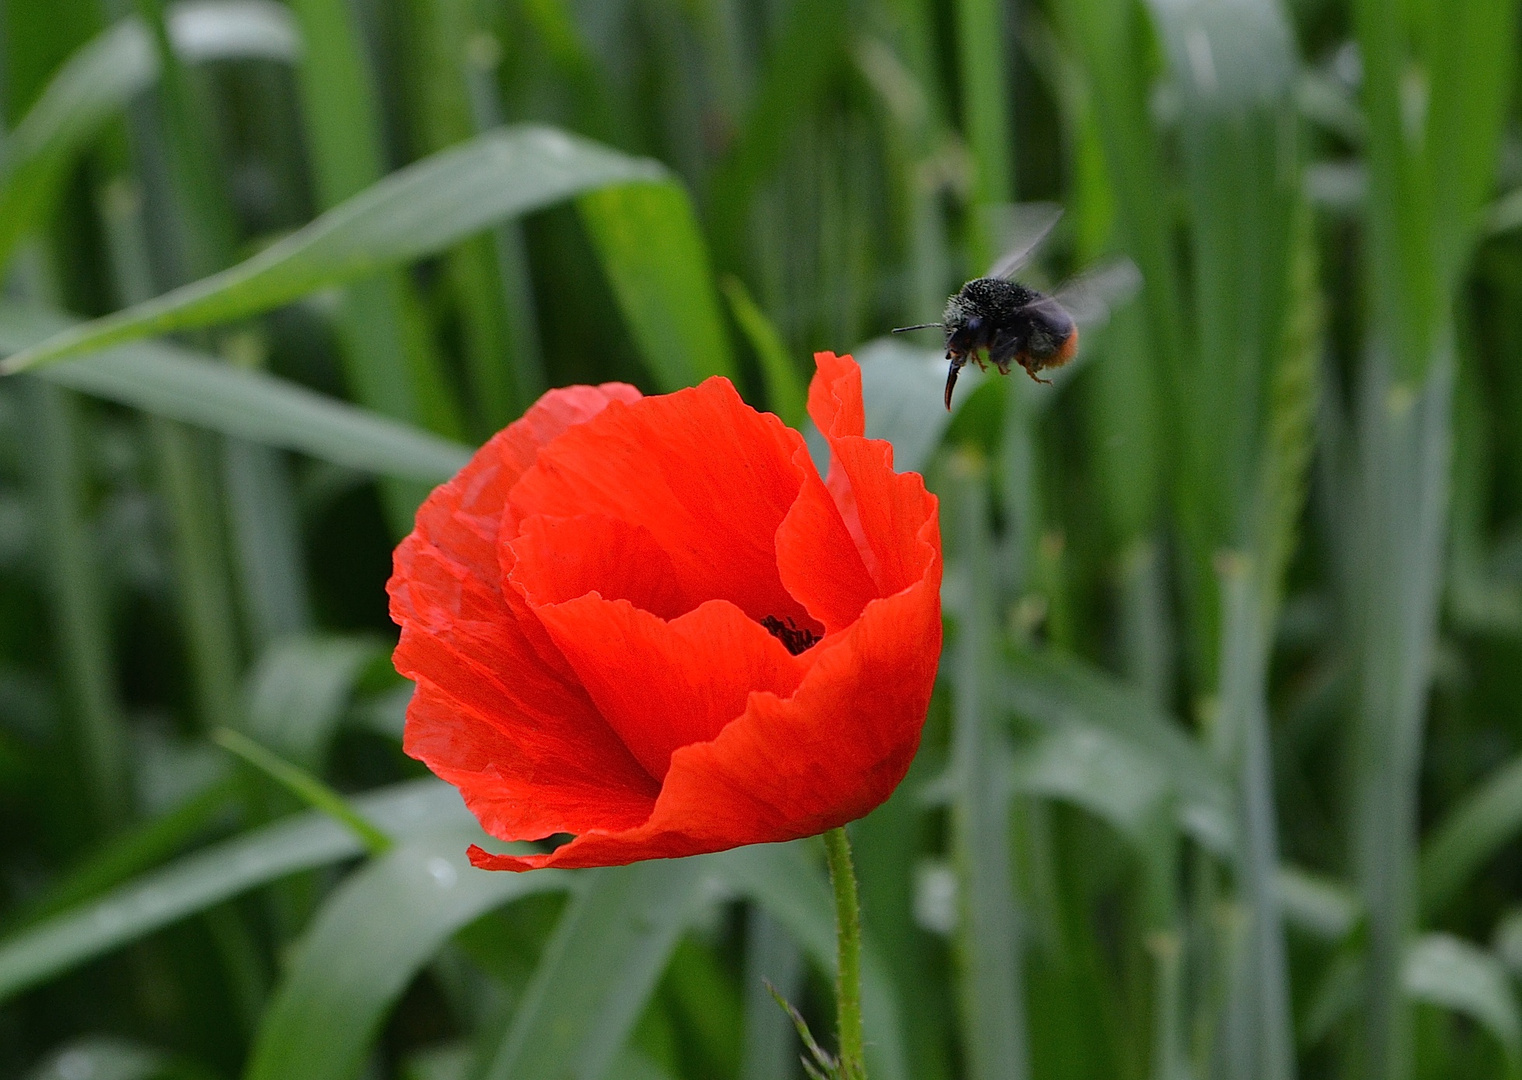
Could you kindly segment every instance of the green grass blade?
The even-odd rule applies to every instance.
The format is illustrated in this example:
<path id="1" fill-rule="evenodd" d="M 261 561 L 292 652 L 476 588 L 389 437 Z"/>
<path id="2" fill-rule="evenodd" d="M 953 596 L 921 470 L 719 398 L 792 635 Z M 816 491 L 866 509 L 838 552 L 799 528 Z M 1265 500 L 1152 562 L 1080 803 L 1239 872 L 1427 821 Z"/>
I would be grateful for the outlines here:
<path id="1" fill-rule="evenodd" d="M 65 738 L 84 786 L 75 796 L 85 798 L 94 827 L 110 832 L 121 826 L 131 811 L 127 750 L 127 729 L 118 689 L 101 572 L 92 540 L 96 532 L 86 510 L 87 476 L 82 453 L 84 429 L 77 399 L 65 390 L 31 378 L 22 388 L 29 428 L 27 461 L 34 483 L 42 563 L 57 664 L 65 690 L 70 726 Z"/>
<path id="2" fill-rule="evenodd" d="M 161 65 L 151 37 L 140 18 L 124 18 L 82 47 L 61 67 L 7 141 L 5 159 L 0 170 L 0 267 L 9 262 L 19 239 L 40 227 L 58 195 L 67 168 L 105 125 L 159 78 Z M 300 47 L 286 11 L 276 4 L 204 1 L 171 11 L 167 28 L 177 56 L 187 61 L 264 59 L 289 62 Z"/>
<path id="3" fill-rule="evenodd" d="M 1434 187 L 1433 212 L 1437 229 L 1435 273 L 1446 292 L 1458 286 L 1486 206 L 1495 191 L 1500 138 L 1507 122 L 1518 57 L 1516 34 L 1518 0 L 1472 0 L 1443 10 L 1443 17 L 1428 20 L 1427 64 L 1432 86 L 1426 149 Z"/>
<path id="4" fill-rule="evenodd" d="M 369 43 L 351 5 L 341 0 L 297 0 L 291 5 L 305 42 L 297 87 L 319 210 L 332 211 L 381 182 L 388 168 L 384 146 L 385 126 L 378 84 L 365 51 Z M 338 316 L 342 360 L 351 395 L 363 406 L 455 439 L 464 434 L 462 417 L 411 285 L 402 275 L 389 274 L 353 283 L 344 293 Z M 392 482 L 382 484 L 382 495 L 394 538 L 410 529 L 415 508 L 427 492 L 422 486 Z"/>
<path id="5" fill-rule="evenodd" d="M 274 308 L 318 289 L 359 279 L 440 250 L 500 220 L 535 210 L 602 186 L 663 179 L 664 171 L 655 163 L 626 156 L 550 128 L 523 126 L 486 135 L 397 172 L 238 266 L 129 309 L 70 330 L 7 359 L 3 370 L 14 371 L 141 337 L 220 324 Z"/>
<path id="6" fill-rule="evenodd" d="M 974 164 L 973 203 L 980 210 L 1013 201 L 1015 194 L 1013 143 L 1008 88 L 1010 61 L 1003 48 L 1008 37 L 1004 22 L 1009 6 L 994 0 L 955 0 L 957 59 L 964 85 L 962 108 L 966 137 Z M 988 265 L 997 254 L 988 231 L 991 221 L 986 217 L 975 222 L 976 230 L 971 246 L 972 263 L 979 268 Z"/>
<path id="7" fill-rule="evenodd" d="M 1448 812 L 1433 830 L 1422 848 L 1420 868 L 1420 889 L 1422 908 L 1428 915 L 1437 915 L 1457 895 L 1475 873 L 1522 829 L 1522 760 L 1515 760 L 1496 771 Z"/>
<path id="8" fill-rule="evenodd" d="M 746 931 L 746 960 L 743 970 L 744 1023 L 740 1080 L 769 1080 L 787 1073 L 796 1057 L 796 1038 L 787 1017 L 777 1006 L 769 986 L 785 1000 L 796 1000 L 804 972 L 802 951 L 780 923 L 758 905 L 749 910 Z"/>
<path id="9" fill-rule="evenodd" d="M 99 899 L 0 941 L 0 1001 L 182 918 L 206 910 L 230 898 L 293 873 L 353 858 L 363 852 L 363 845 L 350 830 L 315 811 L 283 820 L 205 849 L 115 889 Z M 402 784 L 353 800 L 357 810 L 381 829 L 400 838 L 470 820 L 455 790 L 430 778 Z"/>
<path id="10" fill-rule="evenodd" d="M 1297 867 L 1281 864 L 1276 872 L 1275 889 L 1285 921 L 1332 943 L 1342 943 L 1355 928 L 1363 916 L 1356 896 L 1348 886 Z"/>
<path id="11" fill-rule="evenodd" d="M 952 1076 L 947 1035 L 951 1031 L 954 1006 L 943 993 L 940 981 L 923 978 L 927 967 L 941 954 L 937 944 L 919 927 L 915 909 L 919 882 L 919 863 L 937 824 L 927 811 L 922 794 L 924 778 L 941 765 L 941 754 L 926 750 L 917 756 L 908 774 L 887 802 L 850 826 L 854 860 L 859 880 L 864 939 L 891 979 L 898 1003 L 899 1033 L 907 1074 L 919 1080 L 948 1080 Z"/>
<path id="12" fill-rule="evenodd" d="M 1368 120 L 1370 271 L 1378 335 L 1392 354 L 1399 381 L 1421 382 L 1445 344 L 1454 292 L 1469 255 L 1485 204 L 1494 189 L 1499 134 L 1517 55 L 1515 0 L 1473 0 L 1435 18 L 1424 3 L 1392 12 L 1375 0 L 1356 0 L 1352 8 L 1364 68 L 1363 93 Z"/>
<path id="13" fill-rule="evenodd" d="M 93 900 L 109 889 L 150 870 L 189 847 L 194 841 L 235 822 L 237 809 L 234 784 L 219 781 L 157 817 L 141 822 L 93 849 L 85 858 L 11 919 L 7 927 L 13 932 Z"/>
<path id="14" fill-rule="evenodd" d="M 1237 840 L 1230 790 L 1219 769 L 1179 723 L 1161 710 L 1146 694 L 1080 662 L 1052 656 L 1020 656 L 1005 658 L 1005 676 L 999 693 L 1003 703 L 1016 713 L 1053 729 L 1078 724 L 1115 735 L 1163 767 L 1178 798 L 1179 825 L 1204 846 L 1222 856 L 1232 857 Z"/>
<path id="15" fill-rule="evenodd" d="M 1446 356 L 1433 365 L 1419 394 L 1396 382 L 1387 358 L 1377 354 L 1366 363 L 1359 398 L 1360 453 L 1350 557 L 1354 572 L 1348 617 L 1360 632 L 1354 687 L 1352 759 L 1351 859 L 1369 917 L 1369 969 L 1363 1013 L 1363 1048 L 1372 1080 L 1397 1080 L 1410 1075 L 1411 1041 L 1408 1010 L 1398 991 L 1400 965 L 1416 924 L 1418 895 L 1415 864 L 1419 784 L 1427 692 L 1441 585 L 1451 446 L 1452 358 Z"/>
<path id="16" fill-rule="evenodd" d="M 1153 823 L 1171 798 L 1170 777 L 1163 766 L 1136 746 L 1103 729 L 1070 725 L 1043 733 L 1015 755 L 1012 779 L 1017 792 L 1068 801 L 1094 814 L 1137 843 L 1146 855 Z"/>
<path id="17" fill-rule="evenodd" d="M 469 459 L 469 448 L 380 415 L 313 392 L 289 382 L 256 371 L 240 369 L 171 345 L 143 343 L 120 347 L 104 355 L 47 367 L 39 376 L 59 385 L 155 414 L 267 445 L 301 452 L 368 473 L 439 483 L 451 476 Z M 46 309 L 0 304 L 0 348 L 15 351 L 65 331 L 73 322 Z"/>
<path id="18" fill-rule="evenodd" d="M 675 183 L 646 183 L 604 187 L 578 199 L 578 206 L 622 310 L 647 365 L 661 389 L 667 392 L 693 385 L 714 374 L 735 378 L 735 368 L 705 245 L 686 191 Z"/>
<path id="19" fill-rule="evenodd" d="M 505 331 L 516 402 L 533 403 L 548 387 L 529 261 L 521 222 L 512 221 L 499 224 L 492 234 L 492 250 L 496 265 L 496 275 L 503 291 L 502 302 L 506 319 Z M 478 119 L 478 127 L 484 131 L 500 125 L 498 110 L 493 108 L 490 120 Z"/>
<path id="20" fill-rule="evenodd" d="M 246 716 L 247 734 L 302 768 L 320 772 L 329 744 L 361 674 L 390 652 L 383 640 L 367 636 L 307 634 L 279 639 L 272 643 L 259 658 L 248 678 Z"/>
<path id="21" fill-rule="evenodd" d="M 1514 1072 L 1522 1061 L 1522 1012 L 1510 979 L 1502 963 L 1496 956 L 1458 938 L 1445 934 L 1426 934 L 1414 941 L 1407 952 L 1401 974 L 1401 987 L 1409 998 L 1452 1010 L 1466 1016 L 1488 1031 L 1502 1046 Z"/>
<path id="22" fill-rule="evenodd" d="M 1003 733 L 995 723 L 999 646 L 993 542 L 988 518 L 987 471 L 964 455 L 953 462 L 961 564 L 966 575 L 964 600 L 957 614 L 957 639 L 953 655 L 955 696 L 950 768 L 955 779 L 951 817 L 960 909 L 957 927 L 958 997 L 963 1045 L 971 1080 L 1018 1080 L 1028 1074 L 1021 944 L 1012 867 L 1009 800 L 998 775 Z"/>
<path id="23" fill-rule="evenodd" d="M 39 227 L 56 196 L 66 168 L 109 118 L 115 117 L 129 100 L 158 78 L 158 60 L 145 27 L 139 20 L 129 18 L 108 29 L 78 51 L 53 78 L 37 102 L 6 141 L 4 171 L 0 176 L 0 266 L 7 264 L 21 238 Z"/>
<path id="24" fill-rule="evenodd" d="M 522 371 L 525 344 L 533 341 L 532 312 L 516 295 L 524 280 L 523 267 L 511 265 L 514 243 L 514 223 L 504 223 L 487 235 L 467 241 L 448 254 L 447 270 L 454 295 L 453 308 L 459 319 L 470 410 L 483 435 L 502 428 L 523 412 L 542 391 L 522 394 L 519 388 L 542 379 L 542 371 Z M 419 37 L 415 61 L 419 124 L 427 151 L 439 150 L 501 125 L 496 83 L 500 49 L 494 38 L 476 31 L 477 12 L 458 0 L 418 0 L 413 18 Z M 518 271 L 510 288 L 502 272 Z"/>
<path id="25" fill-rule="evenodd" d="M 170 1063 L 167 1054 L 128 1040 L 102 1036 L 91 1036 L 76 1040 L 50 1054 L 47 1059 L 27 1074 L 25 1080 L 144 1080 L 164 1075 Z"/>
<path id="26" fill-rule="evenodd" d="M 1238 1075 L 1255 1075 L 1263 1080 L 1291 1080 L 1295 1073 L 1295 1051 L 1291 1018 L 1288 967 L 1277 885 L 1279 846 L 1275 814 L 1267 696 L 1268 632 L 1271 625 L 1261 612 L 1265 601 L 1250 560 L 1242 556 L 1220 556 L 1224 604 L 1220 712 L 1215 731 L 1217 755 L 1236 775 L 1241 841 L 1237 863 L 1238 889 L 1247 910 L 1246 942 L 1237 962 L 1244 966 L 1241 989 L 1248 1059 L 1239 1063 Z"/>
<path id="27" fill-rule="evenodd" d="M 244 1074 L 245 1080 L 348 1080 L 356 1074 L 385 1015 L 417 973 L 454 932 L 490 910 L 523 896 L 571 887 L 571 876 L 562 871 L 548 870 L 522 874 L 481 871 L 470 866 L 464 852 L 469 843 L 484 838 L 478 829 L 454 830 L 412 840 L 362 868 L 325 899 L 263 1017 Z"/>
<path id="28" fill-rule="evenodd" d="M 175 597 L 189 664 L 196 718 L 203 731 L 235 721 L 241 709 L 237 690 L 242 664 L 229 571 L 222 541 L 219 499 L 206 459 L 216 460 L 220 448 L 200 432 L 155 416 L 149 426 L 149 443 L 168 516 Z"/>
<path id="29" fill-rule="evenodd" d="M 1293 220 L 1300 186 L 1293 89 L 1297 65 L 1286 14 L 1274 0 L 1256 0 L 1227 7 L 1204 0 L 1149 4 L 1180 104 L 1179 130 L 1184 188 L 1189 198 L 1194 352 L 1184 360 L 1183 377 L 1171 394 L 1183 438 L 1177 488 L 1188 560 L 1185 593 L 1190 602 L 1197 684 L 1209 688 L 1217 673 L 1221 605 L 1212 560 L 1221 548 L 1249 549 L 1257 523 L 1255 497 L 1266 438 L 1272 375 L 1283 352 Z"/>
<path id="30" fill-rule="evenodd" d="M 348 200 L 379 180 L 387 171 L 382 149 L 382 124 L 373 77 L 362 49 L 362 36 L 350 8 L 332 0 L 295 0 L 290 7 L 298 22 L 306 49 L 300 69 L 302 114 L 307 132 L 319 205 L 328 209 Z"/>
<path id="31" fill-rule="evenodd" d="M 1397 988 L 1406 950 L 1417 928 L 1418 892 L 1415 859 L 1421 763 L 1449 493 L 1458 275 L 1467 263 L 1482 204 L 1495 183 L 1496 139 L 1516 54 L 1512 0 L 1476 0 L 1451 9 L 1423 2 L 1392 8 L 1375 0 L 1355 0 L 1351 9 L 1362 62 L 1364 107 L 1368 117 L 1367 263 L 1372 312 L 1358 397 L 1359 457 L 1356 496 L 1359 509 L 1347 562 L 1355 570 L 1348 620 L 1360 633 L 1355 677 L 1351 854 L 1369 916 L 1369 967 L 1357 1050 L 1370 1080 L 1400 1080 L 1411 1075 L 1414 1043 L 1410 1013 Z M 1482 45 L 1476 33 L 1497 33 Z"/>
<path id="32" fill-rule="evenodd" d="M 1150 46 L 1141 6 L 1112 0 L 1070 0 L 1058 6 L 1065 36 L 1085 73 L 1100 143 L 1119 213 L 1118 231 L 1123 250 L 1135 260 L 1143 277 L 1142 301 L 1152 349 L 1168 390 L 1177 389 L 1191 346 L 1188 326 L 1180 317 L 1184 292 L 1174 254 L 1174 204 L 1158 195 L 1169 188 L 1164 178 L 1163 154 L 1156 138 L 1150 108 Z"/>
<path id="33" fill-rule="evenodd" d="M 712 873 L 737 893 L 750 898 L 782 925 L 820 970 L 833 977 L 836 960 L 834 907 L 831 889 L 820 865 L 807 857 L 807 848 L 803 844 L 758 845 L 727 852 L 711 858 Z M 873 1080 L 909 1080 L 911 1075 L 902 1043 L 902 1031 L 897 994 L 887 968 L 876 951 L 869 936 L 864 938 L 862 961 L 862 1003 L 868 1071 Z"/>
<path id="34" fill-rule="evenodd" d="M 283 635 L 298 633 L 313 625 L 305 554 L 301 542 L 301 522 L 289 466 L 280 451 L 240 439 L 226 440 L 223 447 L 223 475 L 226 481 L 228 514 L 240 582 L 244 616 L 252 646 L 256 649 Z"/>
<path id="35" fill-rule="evenodd" d="M 274 0 L 180 0 L 167 10 L 168 27 L 176 53 L 185 59 L 199 62 L 259 59 L 291 64 L 297 60 L 303 47 L 299 29 L 289 9 Z"/>
<path id="36" fill-rule="evenodd" d="M 783 23 L 776 29 L 769 45 L 765 69 L 732 144 L 713 172 L 707 204 L 711 206 L 716 251 L 720 265 L 731 270 L 742 264 L 748 246 L 743 241 L 754 194 L 784 155 L 788 139 L 833 74 L 837 64 L 844 64 L 843 52 L 851 22 L 849 5 L 843 0 L 816 0 L 788 6 Z"/>
<path id="37" fill-rule="evenodd" d="M 360 813 L 341 795 L 309 772 L 291 764 L 241 733 L 227 728 L 218 728 L 211 733 L 211 739 L 275 781 L 309 806 L 326 814 L 350 829 L 362 842 L 371 855 L 383 855 L 394 846 L 394 839 Z"/>
<path id="38" fill-rule="evenodd" d="M 736 321 L 745 335 L 760 364 L 766 388 L 768 406 L 790 426 L 801 430 L 807 419 L 807 383 L 801 376 L 778 332 L 737 277 L 726 275 L 722 281 L 722 287 Z"/>
<path id="39" fill-rule="evenodd" d="M 704 859 L 662 860 L 581 872 L 573 899 L 560 920 L 502 1041 L 490 1055 L 483 1080 L 555 1080 L 568 1074 L 595 1080 L 608 1072 L 703 895 Z"/>

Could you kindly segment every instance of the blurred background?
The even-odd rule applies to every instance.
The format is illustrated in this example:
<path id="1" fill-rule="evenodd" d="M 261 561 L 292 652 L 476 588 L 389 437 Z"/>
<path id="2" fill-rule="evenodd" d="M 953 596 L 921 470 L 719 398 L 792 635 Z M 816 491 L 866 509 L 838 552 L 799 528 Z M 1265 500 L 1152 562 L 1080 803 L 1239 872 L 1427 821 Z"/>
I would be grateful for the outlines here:
<path id="1" fill-rule="evenodd" d="M 760 1080 L 803 1076 L 797 1037 L 761 982 L 772 981 L 831 1043 L 832 914 L 819 849 L 810 842 L 587 873 L 482 874 L 462 859 L 478 830 L 455 796 L 399 751 L 408 687 L 390 670 L 384 580 L 419 499 L 548 386 L 621 379 L 660 393 L 718 374 L 798 426 L 814 349 L 856 352 L 864 368 L 870 428 L 942 496 L 948 642 L 919 760 L 893 800 L 853 827 L 869 939 L 865 994 L 873 1080 L 1522 1077 L 1522 151 L 1515 0 L 5 0 L 0 6 L 0 351 L 36 365 L 0 385 L 0 1075 L 66 1080 L 248 1077 L 252 1080 Z M 969 373 L 947 414 L 936 331 L 886 340 L 889 327 L 937 319 L 947 295 L 989 265 L 1039 200 L 1068 211 L 1028 274 L 1042 286 L 1123 255 L 1141 271 L 1055 386 Z"/>

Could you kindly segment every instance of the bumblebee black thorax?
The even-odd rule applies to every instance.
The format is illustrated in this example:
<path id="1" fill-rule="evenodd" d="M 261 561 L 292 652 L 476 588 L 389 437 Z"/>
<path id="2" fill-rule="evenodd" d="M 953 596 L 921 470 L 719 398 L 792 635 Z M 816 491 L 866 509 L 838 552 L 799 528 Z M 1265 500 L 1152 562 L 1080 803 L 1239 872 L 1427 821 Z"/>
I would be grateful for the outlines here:
<path id="1" fill-rule="evenodd" d="M 986 323 L 1006 323 L 1015 318 L 1021 309 L 1039 297 L 1037 292 L 1019 283 L 997 278 L 981 278 L 967 282 L 960 291 L 949 299 L 942 321 L 948 331 L 976 317 Z"/>

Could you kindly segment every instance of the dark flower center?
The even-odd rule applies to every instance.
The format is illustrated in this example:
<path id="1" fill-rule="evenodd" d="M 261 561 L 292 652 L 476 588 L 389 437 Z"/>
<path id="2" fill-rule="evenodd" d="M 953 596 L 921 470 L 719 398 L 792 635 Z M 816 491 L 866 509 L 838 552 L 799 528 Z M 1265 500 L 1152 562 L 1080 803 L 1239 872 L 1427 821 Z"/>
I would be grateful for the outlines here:
<path id="1" fill-rule="evenodd" d="M 780 640 L 792 655 L 799 655 L 822 639 L 811 630 L 799 628 L 791 617 L 784 620 L 771 615 L 761 618 L 761 624 L 774 636 Z"/>

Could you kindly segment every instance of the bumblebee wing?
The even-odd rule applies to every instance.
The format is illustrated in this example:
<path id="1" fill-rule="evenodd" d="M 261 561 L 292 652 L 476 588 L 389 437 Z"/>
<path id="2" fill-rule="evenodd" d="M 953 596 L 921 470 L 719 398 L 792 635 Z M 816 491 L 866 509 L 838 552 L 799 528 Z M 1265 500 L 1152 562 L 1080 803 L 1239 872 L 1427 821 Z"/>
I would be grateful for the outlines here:
<path id="1" fill-rule="evenodd" d="M 989 270 L 985 276 L 992 278 L 1009 278 L 1023 266 L 1062 216 L 1063 208 L 1055 203 L 1023 203 L 1010 207 L 1010 219 L 1005 233 L 1011 238 L 1005 253 Z"/>
<path id="2" fill-rule="evenodd" d="M 1081 326 L 1092 327 L 1102 325 L 1113 311 L 1131 300 L 1140 289 L 1142 282 L 1140 271 L 1129 258 L 1120 257 L 1101 264 L 1066 282 L 1049 296 L 1037 301 L 1033 305 L 1055 300 Z"/>

